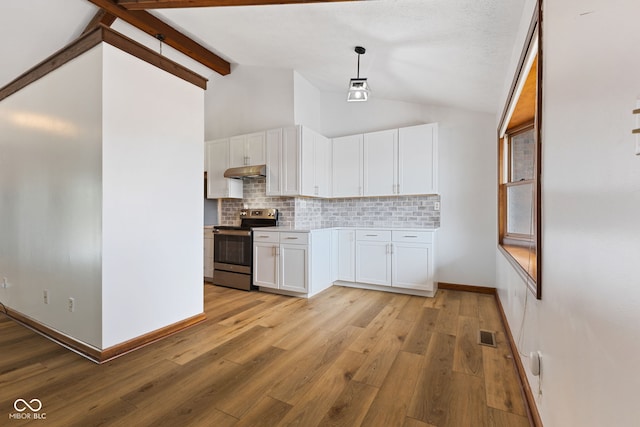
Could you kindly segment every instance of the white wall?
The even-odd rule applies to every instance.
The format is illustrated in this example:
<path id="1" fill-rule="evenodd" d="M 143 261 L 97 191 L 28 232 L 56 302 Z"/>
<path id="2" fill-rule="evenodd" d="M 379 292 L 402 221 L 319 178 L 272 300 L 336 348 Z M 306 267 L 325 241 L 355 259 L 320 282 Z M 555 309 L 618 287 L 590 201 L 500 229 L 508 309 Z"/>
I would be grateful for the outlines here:
<path id="1" fill-rule="evenodd" d="M 307 80 L 296 71 L 293 71 L 294 99 L 294 124 L 305 126 L 317 131 L 321 128 L 322 120 L 321 97 L 321 92 Z"/>
<path id="2" fill-rule="evenodd" d="M 205 104 L 205 139 L 209 140 L 294 125 L 293 70 L 246 66 L 233 65 L 231 74 L 209 82 L 206 93 Z"/>
<path id="3" fill-rule="evenodd" d="M 439 122 L 439 188 L 441 196 L 441 227 L 438 231 L 436 258 L 437 280 L 442 282 L 486 286 L 494 286 L 495 280 L 496 211 L 497 199 L 495 187 L 496 183 L 496 152 L 494 115 L 449 108 L 429 106 L 372 98 L 367 103 L 347 103 L 343 93 L 322 93 L 322 134 L 332 137 L 432 122 Z"/>
<path id="4" fill-rule="evenodd" d="M 100 303 L 101 273 L 101 90 L 101 47 L 96 47 L 0 102 L 0 278 L 7 277 L 8 289 L 0 288 L 0 302 L 50 327 L 96 347 L 101 345 L 101 307 Z M 68 297 L 76 298 L 77 306 L 75 313 L 68 312 Z M 44 304 L 43 289 L 49 290 L 49 305 Z"/>
<path id="5" fill-rule="evenodd" d="M 640 350 L 640 290 L 636 265 L 640 255 L 640 222 L 640 156 L 634 156 L 634 137 L 630 134 L 635 122 L 631 112 L 640 96 L 640 56 L 636 55 L 640 41 L 637 25 L 640 8 L 639 2 L 594 0 L 587 3 L 574 0 L 563 2 L 545 2 L 543 56 L 543 194 L 542 301 L 528 297 L 524 328 L 520 331 L 526 292 L 523 284 L 499 252 L 497 256 L 498 287 L 514 335 L 522 336 L 520 348 L 523 353 L 540 349 L 543 353 L 542 380 L 529 377 L 535 393 L 541 387 L 537 402 L 545 426 L 636 426 L 640 415 L 637 398 L 640 381 L 636 364 Z"/>
<path id="6" fill-rule="evenodd" d="M 202 193 L 203 135 L 204 123 L 203 114 L 204 92 L 197 87 L 133 57 L 109 45 L 104 45 L 103 121 L 103 285 L 102 289 L 103 321 L 103 349 L 203 312 L 202 274 L 203 268 L 202 249 L 203 199 Z"/>

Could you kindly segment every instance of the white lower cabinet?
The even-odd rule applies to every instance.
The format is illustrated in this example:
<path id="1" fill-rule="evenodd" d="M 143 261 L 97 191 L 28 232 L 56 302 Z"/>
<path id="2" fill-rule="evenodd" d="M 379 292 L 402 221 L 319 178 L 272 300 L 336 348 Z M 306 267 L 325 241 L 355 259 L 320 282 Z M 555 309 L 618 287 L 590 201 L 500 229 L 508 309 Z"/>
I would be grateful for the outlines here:
<path id="1" fill-rule="evenodd" d="M 306 232 L 276 231 L 254 231 L 253 262 L 253 284 L 262 288 L 278 290 L 301 296 L 311 296 L 331 286 L 331 256 L 331 230 L 326 229 Z"/>
<path id="2" fill-rule="evenodd" d="M 297 292 L 306 293 L 308 289 L 308 246 L 305 244 L 280 243 L 280 259 L 279 272 L 281 273 L 279 282 L 280 289 Z"/>
<path id="3" fill-rule="evenodd" d="M 387 230 L 356 230 L 356 282 L 367 283 L 386 286 L 390 286 L 392 277 L 390 248 L 391 232 Z"/>
<path id="4" fill-rule="evenodd" d="M 341 280 L 353 282 L 356 281 L 355 258 L 356 249 L 355 236 L 355 230 L 343 229 L 345 230 L 337 230 L 336 234 L 337 242 L 334 246 L 336 252 L 335 261 L 337 271 L 335 275 L 336 280 Z"/>
<path id="5" fill-rule="evenodd" d="M 433 268 L 433 255 L 434 233 L 430 231 L 398 230 L 356 230 L 355 261 L 356 271 L 355 282 L 359 283 L 423 291 L 429 294 L 435 291 Z M 348 282 L 348 279 L 340 279 Z"/>
<path id="6" fill-rule="evenodd" d="M 432 245 L 405 243 L 392 243 L 392 286 L 396 287 L 423 290 L 432 290 L 433 286 L 432 279 L 431 265 L 432 249 Z"/>
<path id="7" fill-rule="evenodd" d="M 309 297 L 329 287 L 336 281 L 340 285 L 426 296 L 434 296 L 437 284 L 434 279 L 434 256 L 435 232 L 419 230 L 359 229 L 342 228 L 316 230 L 305 232 L 279 231 L 254 231 L 253 264 L 253 284 L 265 290 L 272 289 L 276 292 L 298 296 Z"/>
<path id="8" fill-rule="evenodd" d="M 253 249 L 253 257 L 254 261 L 253 266 L 253 281 L 255 286 L 278 289 L 278 271 L 279 265 L 278 261 L 279 243 L 273 243 L 255 242 Z"/>

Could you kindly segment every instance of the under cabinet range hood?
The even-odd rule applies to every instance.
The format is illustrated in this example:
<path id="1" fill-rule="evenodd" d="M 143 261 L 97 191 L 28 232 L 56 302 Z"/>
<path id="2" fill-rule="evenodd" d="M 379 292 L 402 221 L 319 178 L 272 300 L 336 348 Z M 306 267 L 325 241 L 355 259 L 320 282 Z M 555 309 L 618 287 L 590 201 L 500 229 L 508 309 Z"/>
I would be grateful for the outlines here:
<path id="1" fill-rule="evenodd" d="M 266 165 L 255 165 L 251 166 L 247 166 L 237 167 L 227 169 L 224 173 L 224 177 L 227 178 L 241 179 L 244 178 L 260 178 L 266 176 Z"/>

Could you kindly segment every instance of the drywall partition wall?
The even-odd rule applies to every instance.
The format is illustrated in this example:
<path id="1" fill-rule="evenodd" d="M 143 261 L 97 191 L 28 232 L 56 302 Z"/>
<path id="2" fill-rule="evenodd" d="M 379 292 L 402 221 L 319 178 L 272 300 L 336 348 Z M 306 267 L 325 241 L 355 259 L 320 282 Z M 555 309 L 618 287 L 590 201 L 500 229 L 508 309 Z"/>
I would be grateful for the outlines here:
<path id="1" fill-rule="evenodd" d="M 103 113 L 103 266 L 102 273 L 103 349 L 199 314 L 203 312 L 202 275 L 203 264 L 202 251 L 203 202 L 202 169 L 204 151 L 203 90 L 108 45 L 104 45 Z"/>
<path id="2" fill-rule="evenodd" d="M 451 108 L 427 106 L 403 102 L 373 98 L 366 103 L 347 103 L 342 94 L 324 92 L 322 96 L 322 134 L 329 136 L 340 136 L 423 123 L 438 122 L 439 143 L 439 188 L 441 196 L 441 214 L 436 263 L 437 281 L 484 286 L 494 286 L 495 279 L 496 191 L 496 153 L 494 115 Z"/>
<path id="3" fill-rule="evenodd" d="M 276 128 L 294 125 L 293 70 L 237 65 L 232 65 L 232 73 L 209 83 L 205 97 L 205 134 L 206 140 L 210 140 Z"/>
<path id="4" fill-rule="evenodd" d="M 314 130 L 320 129 L 322 121 L 321 98 L 321 94 L 319 90 L 301 75 L 297 71 L 293 71 L 294 97 L 294 123 L 297 125 L 302 125 Z"/>
<path id="5" fill-rule="evenodd" d="M 101 206 L 102 194 L 101 169 L 101 80 L 102 48 L 97 46 L 0 102 L 0 277 L 7 279 L 7 288 L 0 287 L 0 301 L 7 306 L 49 327 L 97 348 L 101 345 Z M 71 296 L 76 302 L 75 312 L 68 312 L 68 300 Z M 44 303 L 43 290 L 48 290 L 48 304 Z"/>
<path id="6" fill-rule="evenodd" d="M 543 76 L 543 244 L 542 301 L 535 302 L 529 294 L 523 332 L 519 332 L 525 302 L 522 282 L 515 277 L 508 262 L 498 252 L 497 260 L 499 292 L 515 336 L 522 335 L 520 352 L 542 351 L 542 383 L 535 377 L 529 376 L 545 426 L 636 426 L 640 415 L 637 399 L 640 377 L 637 373 L 637 356 L 640 352 L 640 292 L 637 263 L 640 258 L 640 156 L 634 155 L 634 138 L 631 132 L 635 122 L 631 112 L 640 96 L 640 56 L 632 54 L 640 43 L 637 27 L 640 6 L 639 2 L 594 0 L 586 4 L 577 1 L 544 3 Z M 538 396 L 538 385 L 543 393 Z"/>

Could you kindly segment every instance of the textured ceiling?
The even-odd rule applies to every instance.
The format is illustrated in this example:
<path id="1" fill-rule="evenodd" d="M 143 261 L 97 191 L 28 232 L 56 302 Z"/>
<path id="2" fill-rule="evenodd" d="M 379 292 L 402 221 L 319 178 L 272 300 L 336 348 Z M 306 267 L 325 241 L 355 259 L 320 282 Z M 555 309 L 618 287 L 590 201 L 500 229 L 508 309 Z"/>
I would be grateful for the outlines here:
<path id="1" fill-rule="evenodd" d="M 370 0 L 362 2 L 157 10 L 152 12 L 180 29 L 231 62 L 246 65 L 295 69 L 322 90 L 345 92 L 350 77 L 355 77 L 357 56 L 352 50 L 357 44 L 366 47 L 368 52 L 361 57 L 361 76 L 368 78 L 373 90 L 372 96 L 428 104 L 455 106 L 480 111 L 495 112 L 523 8 L 524 0 Z M 0 3 L 0 56 L 4 58 L 0 73 L 0 87 L 70 41 L 79 34 L 96 9 L 86 0 L 24 0 Z"/>

